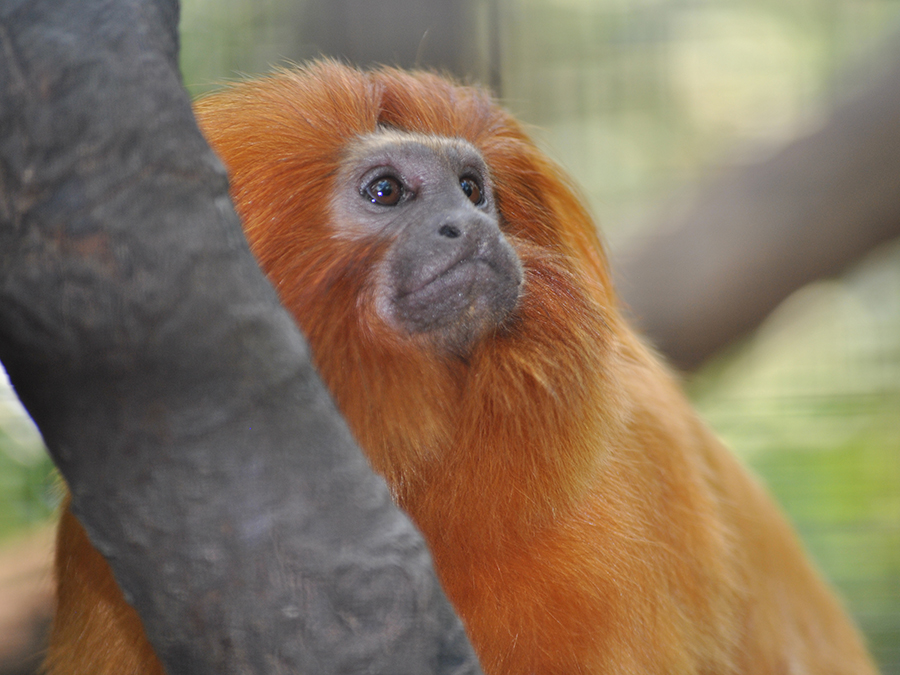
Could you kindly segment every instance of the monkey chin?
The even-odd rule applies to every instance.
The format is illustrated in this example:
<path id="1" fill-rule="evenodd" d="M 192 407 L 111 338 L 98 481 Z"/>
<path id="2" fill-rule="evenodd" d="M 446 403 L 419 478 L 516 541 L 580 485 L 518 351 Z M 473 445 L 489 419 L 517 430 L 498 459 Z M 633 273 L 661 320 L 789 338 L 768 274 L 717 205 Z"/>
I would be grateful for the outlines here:
<path id="1" fill-rule="evenodd" d="M 523 278 L 520 262 L 510 248 L 507 255 L 495 256 L 490 260 L 474 258 L 459 262 L 419 288 L 408 292 L 399 291 L 390 299 L 388 312 L 393 323 L 401 327 L 411 335 L 421 335 L 439 351 L 465 359 L 480 340 L 511 321 L 514 317 L 521 293 Z"/>

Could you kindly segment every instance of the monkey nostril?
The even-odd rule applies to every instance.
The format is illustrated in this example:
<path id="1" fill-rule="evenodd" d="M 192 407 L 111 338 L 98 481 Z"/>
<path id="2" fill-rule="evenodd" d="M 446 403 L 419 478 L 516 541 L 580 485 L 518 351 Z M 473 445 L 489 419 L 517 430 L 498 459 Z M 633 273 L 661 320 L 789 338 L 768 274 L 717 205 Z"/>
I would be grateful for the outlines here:
<path id="1" fill-rule="evenodd" d="M 440 236 L 452 239 L 457 238 L 461 236 L 461 232 L 457 226 L 446 224 L 439 227 L 438 233 Z"/>

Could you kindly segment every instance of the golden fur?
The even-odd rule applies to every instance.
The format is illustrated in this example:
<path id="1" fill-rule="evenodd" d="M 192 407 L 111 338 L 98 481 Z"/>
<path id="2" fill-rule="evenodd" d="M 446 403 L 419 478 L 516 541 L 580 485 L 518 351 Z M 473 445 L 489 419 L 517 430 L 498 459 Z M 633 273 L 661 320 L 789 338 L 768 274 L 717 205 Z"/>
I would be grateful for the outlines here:
<path id="1" fill-rule="evenodd" d="M 794 535 L 766 494 L 699 421 L 671 377 L 624 323 L 613 295 L 603 251 L 588 214 L 559 170 L 536 149 L 517 122 L 478 89 L 461 87 L 436 76 L 387 69 L 368 73 L 326 62 L 236 85 L 198 102 L 196 110 L 203 131 L 230 170 L 233 197 L 256 257 L 311 342 L 315 362 L 361 446 L 424 534 L 439 574 L 488 674 L 660 673 L 759 674 L 875 672 L 855 629 L 808 561 Z M 490 168 L 503 229 L 526 270 L 523 295 L 513 317 L 476 345 L 466 358 L 450 357 L 419 336 L 398 335 L 373 312 L 371 268 L 384 249 L 377 241 L 348 241 L 333 235 L 329 196 L 349 143 L 380 126 L 465 139 L 479 149 Z M 60 597 L 49 660 L 51 674 L 80 673 L 159 673 L 134 614 L 119 596 L 111 600 L 109 570 L 68 512 L 61 523 L 57 567 Z"/>

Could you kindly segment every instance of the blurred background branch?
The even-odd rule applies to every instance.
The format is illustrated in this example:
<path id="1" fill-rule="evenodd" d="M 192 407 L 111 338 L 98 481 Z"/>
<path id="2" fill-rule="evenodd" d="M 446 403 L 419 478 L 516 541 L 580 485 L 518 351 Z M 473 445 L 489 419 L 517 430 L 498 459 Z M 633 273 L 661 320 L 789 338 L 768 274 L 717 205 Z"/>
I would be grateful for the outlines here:
<path id="1" fill-rule="evenodd" d="M 356 62 L 439 68 L 491 87 L 575 179 L 604 230 L 623 300 L 654 343 L 682 368 L 695 401 L 711 424 L 764 477 L 798 526 L 810 550 L 849 600 L 886 674 L 900 674 L 900 54 L 900 0 L 735 0 L 725 3 L 708 0 L 384 0 L 185 0 L 182 21 L 182 67 L 188 87 L 198 95 L 224 79 L 326 54 Z M 44 523 L 53 509 L 51 470 L 39 443 L 8 395 L 0 395 L 0 544 L 23 546 L 24 533 Z M 0 615 L 0 637 L 30 615 L 39 627 L 47 606 L 39 602 Z M 10 648 L 0 641 L 0 673 L 11 673 L 36 646 Z M 0 609 L 24 584 L 0 569 Z"/>

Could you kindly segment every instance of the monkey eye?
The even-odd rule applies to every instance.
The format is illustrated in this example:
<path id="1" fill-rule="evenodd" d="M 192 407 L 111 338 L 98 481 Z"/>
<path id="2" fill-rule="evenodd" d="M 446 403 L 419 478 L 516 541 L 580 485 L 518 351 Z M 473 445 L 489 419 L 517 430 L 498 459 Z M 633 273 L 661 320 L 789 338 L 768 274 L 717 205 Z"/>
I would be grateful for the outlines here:
<path id="1" fill-rule="evenodd" d="M 484 201 L 481 187 L 475 179 L 471 177 L 465 176 L 460 179 L 460 186 L 470 201 L 476 205 L 481 205 Z"/>
<path id="2" fill-rule="evenodd" d="M 384 176 L 375 179 L 364 188 L 363 193 L 372 203 L 385 206 L 392 206 L 397 204 L 400 200 L 403 194 L 403 187 L 399 180 L 390 176 Z"/>

